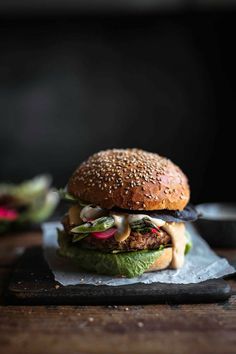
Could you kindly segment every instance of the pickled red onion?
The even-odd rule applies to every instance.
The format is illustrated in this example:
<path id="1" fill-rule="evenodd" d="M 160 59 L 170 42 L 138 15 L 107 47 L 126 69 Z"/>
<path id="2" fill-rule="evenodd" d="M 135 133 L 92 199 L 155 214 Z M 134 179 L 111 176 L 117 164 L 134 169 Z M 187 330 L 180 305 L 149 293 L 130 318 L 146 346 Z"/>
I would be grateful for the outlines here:
<path id="1" fill-rule="evenodd" d="M 113 236 L 117 230 L 116 228 L 110 228 L 110 229 L 100 232 L 92 232 L 91 235 L 92 236 L 98 239 L 107 239 Z"/>
<path id="2" fill-rule="evenodd" d="M 18 214 L 15 210 L 9 209 L 5 207 L 0 207 L 0 219 L 9 221 L 13 221 L 17 219 L 19 215 Z"/>

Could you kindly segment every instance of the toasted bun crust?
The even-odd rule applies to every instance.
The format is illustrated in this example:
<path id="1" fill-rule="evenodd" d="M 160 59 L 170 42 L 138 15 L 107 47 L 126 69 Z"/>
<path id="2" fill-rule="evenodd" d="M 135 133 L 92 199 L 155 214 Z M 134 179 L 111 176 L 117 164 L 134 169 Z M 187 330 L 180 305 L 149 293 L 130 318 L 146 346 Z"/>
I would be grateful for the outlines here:
<path id="1" fill-rule="evenodd" d="M 168 159 L 156 154 L 137 149 L 114 149 L 99 152 L 93 155 L 78 167 L 69 180 L 67 188 L 70 194 L 84 201 L 109 209 L 116 207 L 133 210 L 160 210 L 164 209 L 175 210 L 183 210 L 190 198 L 190 191 L 187 179 L 182 170 Z"/>
<path id="2" fill-rule="evenodd" d="M 150 266 L 148 270 L 144 271 L 146 272 L 155 271 L 165 269 L 171 264 L 172 258 L 172 248 L 168 247 L 170 248 L 165 248 L 162 253 L 160 257 Z"/>

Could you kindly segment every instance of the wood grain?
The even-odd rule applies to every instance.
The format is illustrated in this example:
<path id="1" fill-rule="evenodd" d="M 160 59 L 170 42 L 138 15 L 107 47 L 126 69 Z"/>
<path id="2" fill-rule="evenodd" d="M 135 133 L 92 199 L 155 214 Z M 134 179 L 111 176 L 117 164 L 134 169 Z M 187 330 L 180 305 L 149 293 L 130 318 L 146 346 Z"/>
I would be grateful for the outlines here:
<path id="1" fill-rule="evenodd" d="M 231 300 L 221 303 L 210 304 L 178 305 L 173 306 L 167 305 L 123 306 L 12 306 L 0 305 L 0 347 L 2 353 L 15 354 L 43 354 L 47 353 L 58 354 L 72 354 L 76 353 L 87 354 L 121 354 L 125 353 L 136 354 L 163 353 L 200 354 L 204 353 L 227 354 L 236 353 L 236 295 L 232 295 Z M 29 234 L 0 239 L 0 247 L 2 256 L 10 250 L 14 257 L 12 258 L 5 254 L 4 266 L 0 264 L 0 288 L 2 291 L 12 268 L 11 258 L 13 263 L 17 256 L 16 247 L 24 248 L 41 243 L 40 234 Z M 236 294 L 236 282 L 234 278 L 227 280 L 233 288 Z M 227 250 L 223 253 L 227 258 Z M 228 257 L 232 256 L 231 249 Z"/>
<path id="2" fill-rule="evenodd" d="M 11 353 L 18 347 L 18 353 L 44 353 L 46 348 L 50 348 L 50 353 L 125 353 L 158 353 L 235 353 L 236 339 L 235 335 L 236 327 L 236 302 L 234 297 L 227 306 L 215 304 L 209 305 L 184 305 L 176 307 L 171 307 L 167 305 L 150 306 L 112 307 L 27 307 L 5 307 L 0 310 L 0 321 L 1 345 L 4 344 L 5 352 Z"/>

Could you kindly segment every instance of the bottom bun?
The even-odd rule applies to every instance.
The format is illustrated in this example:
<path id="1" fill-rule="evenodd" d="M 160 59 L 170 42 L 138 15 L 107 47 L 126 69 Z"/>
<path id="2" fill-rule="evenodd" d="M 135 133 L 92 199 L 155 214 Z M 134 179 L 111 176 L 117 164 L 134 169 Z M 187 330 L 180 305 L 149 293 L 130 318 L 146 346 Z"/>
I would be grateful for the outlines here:
<path id="1" fill-rule="evenodd" d="M 155 261 L 145 272 L 155 271 L 160 270 L 166 269 L 170 264 L 172 260 L 172 248 L 168 247 L 170 248 L 165 248 L 159 258 L 158 257 Z"/>

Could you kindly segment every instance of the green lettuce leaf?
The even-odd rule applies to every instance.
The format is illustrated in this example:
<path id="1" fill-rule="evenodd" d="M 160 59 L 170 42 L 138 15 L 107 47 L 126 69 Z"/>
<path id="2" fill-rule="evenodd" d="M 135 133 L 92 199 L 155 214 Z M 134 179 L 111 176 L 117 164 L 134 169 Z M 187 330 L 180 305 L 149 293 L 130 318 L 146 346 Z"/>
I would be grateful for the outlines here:
<path id="1" fill-rule="evenodd" d="M 73 243 L 76 242 L 80 241 L 85 238 L 89 236 L 91 234 L 87 233 L 79 233 L 81 234 L 77 234 L 73 235 L 72 240 Z"/>
<path id="2" fill-rule="evenodd" d="M 87 203 L 86 203 L 75 197 L 68 193 L 65 189 L 62 188 L 58 190 L 58 192 L 60 199 L 70 202 L 74 202 L 78 203 L 82 206 L 85 206 L 89 204 Z"/>
<path id="3" fill-rule="evenodd" d="M 185 231 L 185 234 L 187 241 L 185 248 L 185 256 L 192 248 L 192 242 L 191 237 L 189 233 L 190 232 Z"/>
<path id="4" fill-rule="evenodd" d="M 67 200 L 70 201 L 77 201 L 77 199 L 68 193 L 65 189 L 61 188 L 58 191 L 58 193 L 61 199 Z"/>
<path id="5" fill-rule="evenodd" d="M 148 250 L 118 253 L 114 254 L 85 249 L 71 244 L 70 238 L 62 231 L 58 230 L 58 242 L 60 247 L 59 252 L 60 255 L 73 259 L 76 264 L 83 269 L 92 272 L 100 274 L 112 275 L 114 276 L 121 275 L 130 278 L 136 277 L 142 274 L 160 257 L 164 250 Z"/>
<path id="6" fill-rule="evenodd" d="M 39 223 L 49 218 L 55 209 L 57 205 L 59 200 L 58 195 L 54 190 L 50 190 L 46 195 L 44 199 L 40 201 L 35 200 L 29 208 L 29 209 L 21 214 L 19 220 L 17 221 L 22 222 L 28 221 L 32 222 Z"/>
<path id="7" fill-rule="evenodd" d="M 5 196 L 10 197 L 11 203 L 11 208 L 19 212 L 19 216 L 16 220 L 5 223 L 0 219 L 0 234 L 12 229 L 16 230 L 21 228 L 24 224 L 33 223 L 39 223 L 47 219 L 51 216 L 55 209 L 59 201 L 59 196 L 50 186 L 52 179 L 49 175 L 39 175 L 30 180 L 25 181 L 19 184 L 5 183 L 0 183 L 0 198 Z"/>
<path id="8" fill-rule="evenodd" d="M 6 183 L 0 184 L 0 195 L 8 195 L 13 196 L 18 199 L 25 203 L 30 203 L 36 198 L 42 198 L 46 195 L 51 183 L 51 177 L 48 175 L 39 175 L 41 176 L 37 176 L 30 180 L 28 180 L 19 184 L 10 184 Z"/>

